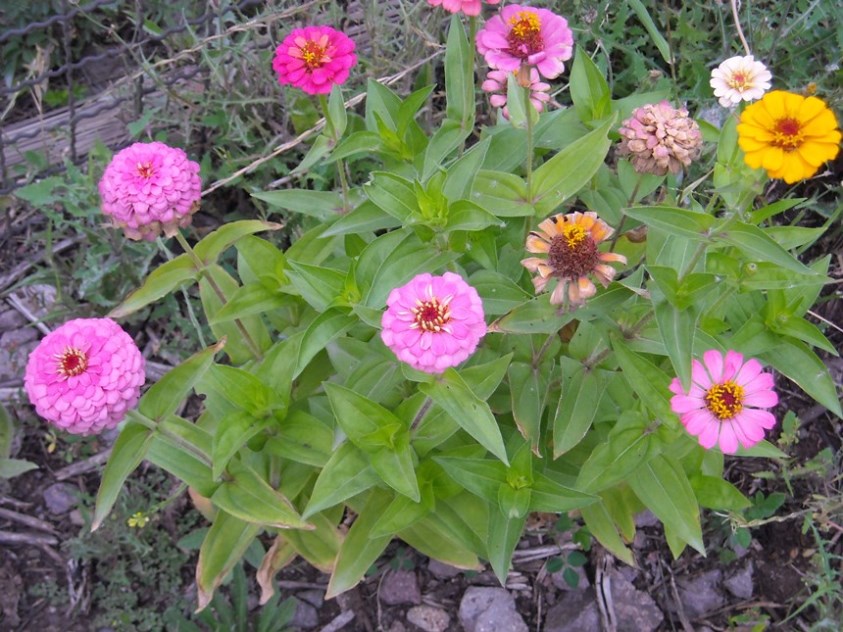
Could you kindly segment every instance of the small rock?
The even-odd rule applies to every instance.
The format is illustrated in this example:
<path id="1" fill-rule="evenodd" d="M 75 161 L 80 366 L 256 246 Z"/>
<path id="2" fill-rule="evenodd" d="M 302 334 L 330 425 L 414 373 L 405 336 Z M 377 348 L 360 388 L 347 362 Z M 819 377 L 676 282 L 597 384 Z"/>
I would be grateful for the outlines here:
<path id="1" fill-rule="evenodd" d="M 407 620 L 412 624 L 420 628 L 426 632 L 446 632 L 450 623 L 450 617 L 445 611 L 435 607 L 426 605 L 421 605 L 410 608 L 407 613 Z"/>
<path id="2" fill-rule="evenodd" d="M 319 623 L 319 618 L 316 609 L 311 605 L 293 596 L 293 598 L 296 604 L 296 608 L 290 625 L 302 629 L 311 629 L 316 627 Z"/>
<path id="3" fill-rule="evenodd" d="M 85 526 L 85 520 L 81 513 L 78 509 L 75 509 L 70 512 L 69 517 L 71 523 L 76 526 Z"/>
<path id="4" fill-rule="evenodd" d="M 321 608 L 324 602 L 325 591 L 316 589 L 299 592 L 296 597 L 314 606 L 317 610 Z"/>
<path id="5" fill-rule="evenodd" d="M 601 628 L 599 612 L 595 597 L 595 591 L 591 588 L 581 591 L 571 591 L 563 593 L 559 601 L 548 611 L 545 621 L 544 632 L 599 632 Z"/>
<path id="6" fill-rule="evenodd" d="M 514 598 L 506 589 L 487 587 L 470 587 L 464 594 L 460 604 L 459 613 L 459 620 L 466 632 L 528 632 L 528 628 L 521 615 L 517 612 Z"/>
<path id="7" fill-rule="evenodd" d="M 648 527 L 656 527 L 660 524 L 659 519 L 648 509 L 646 509 L 635 516 L 635 526 L 639 528 Z"/>
<path id="8" fill-rule="evenodd" d="M 57 516 L 66 513 L 75 507 L 79 501 L 77 494 L 77 488 L 69 484 L 63 483 L 55 483 L 46 489 L 43 493 L 43 499 L 49 511 Z"/>
<path id="9" fill-rule="evenodd" d="M 406 628 L 402 622 L 395 620 L 390 626 L 386 632 L 406 632 Z"/>
<path id="10" fill-rule="evenodd" d="M 551 579 L 555 587 L 560 590 L 564 591 L 579 590 L 583 590 L 589 587 L 590 583 L 583 567 L 574 567 L 572 570 L 576 573 L 578 580 L 576 587 L 573 587 L 568 584 L 564 576 L 565 570 L 555 572 L 551 574 Z"/>
<path id="11" fill-rule="evenodd" d="M 439 579 L 450 579 L 460 574 L 462 570 L 431 558 L 428 563 L 428 571 L 435 577 Z"/>
<path id="12" fill-rule="evenodd" d="M 0 332 L 10 331 L 27 325 L 27 320 L 21 313 L 14 309 L 10 309 L 0 312 Z"/>
<path id="13" fill-rule="evenodd" d="M 618 624 L 617 628 L 618 632 L 651 632 L 657 629 L 664 619 L 664 615 L 650 595 L 635 588 L 633 584 L 621 573 L 615 569 L 610 575 L 612 599 Z"/>
<path id="14" fill-rule="evenodd" d="M 754 593 L 754 587 L 753 578 L 754 568 L 752 562 L 750 561 L 730 577 L 724 581 L 724 585 L 729 592 L 736 597 L 742 599 L 748 599 L 752 597 Z"/>
<path id="15" fill-rule="evenodd" d="M 30 327 L 25 327 L 0 334 L 0 381 L 4 381 L 17 378 L 23 375 L 29 354 L 37 345 L 38 331 Z"/>
<path id="16" fill-rule="evenodd" d="M 690 618 L 699 618 L 714 610 L 721 608 L 727 601 L 717 586 L 721 583 L 722 575 L 720 569 L 713 569 L 693 579 L 684 578 L 677 581 L 680 599 L 687 614 Z"/>
<path id="17" fill-rule="evenodd" d="M 391 572 L 385 577 L 379 593 L 380 600 L 387 605 L 416 604 L 421 604 L 421 595 L 416 575 L 414 571 L 409 571 L 399 570 Z"/>

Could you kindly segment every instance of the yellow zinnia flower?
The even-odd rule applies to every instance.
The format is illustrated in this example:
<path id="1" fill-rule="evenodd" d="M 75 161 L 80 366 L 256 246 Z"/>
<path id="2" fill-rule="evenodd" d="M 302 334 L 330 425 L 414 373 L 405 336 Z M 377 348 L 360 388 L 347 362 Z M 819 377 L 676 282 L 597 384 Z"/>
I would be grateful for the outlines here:
<path id="1" fill-rule="evenodd" d="M 824 162 L 835 158 L 838 154 L 841 134 L 834 114 L 820 98 L 807 97 L 784 91 L 773 91 L 768 93 L 759 101 L 747 107 L 742 114 L 737 128 L 739 145 L 745 153 L 745 163 L 753 168 L 764 168 L 771 178 L 783 179 L 790 184 L 813 176 Z"/>

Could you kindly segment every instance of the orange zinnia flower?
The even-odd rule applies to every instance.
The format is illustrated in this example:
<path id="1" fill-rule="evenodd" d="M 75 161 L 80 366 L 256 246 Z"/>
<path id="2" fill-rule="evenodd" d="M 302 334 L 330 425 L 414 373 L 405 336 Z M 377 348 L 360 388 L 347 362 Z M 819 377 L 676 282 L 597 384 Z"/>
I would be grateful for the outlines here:
<path id="1" fill-rule="evenodd" d="M 626 263 L 626 258 L 619 254 L 599 251 L 597 246 L 615 231 L 592 212 L 581 213 L 577 212 L 569 214 L 557 214 L 539 223 L 539 231 L 531 231 L 526 242 L 527 252 L 546 254 L 547 258 L 533 257 L 522 260 L 521 264 L 536 275 L 533 279 L 535 290 L 542 293 L 552 278 L 557 278 L 558 282 L 550 297 L 551 304 L 564 305 L 566 298 L 572 308 L 582 306 L 587 299 L 596 293 L 596 288 L 588 275 L 593 274 L 605 288 L 617 271 L 606 263 L 613 262 Z"/>

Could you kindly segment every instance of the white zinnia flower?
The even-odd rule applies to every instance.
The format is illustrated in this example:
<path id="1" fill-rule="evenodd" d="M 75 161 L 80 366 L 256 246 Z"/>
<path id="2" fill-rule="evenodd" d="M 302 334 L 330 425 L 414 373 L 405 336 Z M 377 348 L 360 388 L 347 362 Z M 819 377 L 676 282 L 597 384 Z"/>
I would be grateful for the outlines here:
<path id="1" fill-rule="evenodd" d="M 764 64 L 755 60 L 751 54 L 747 56 L 735 56 L 725 61 L 712 71 L 710 84 L 714 91 L 714 95 L 719 98 L 720 105 L 724 107 L 732 107 L 738 104 L 741 100 L 752 101 L 761 98 L 766 91 L 770 88 L 772 75 Z"/>

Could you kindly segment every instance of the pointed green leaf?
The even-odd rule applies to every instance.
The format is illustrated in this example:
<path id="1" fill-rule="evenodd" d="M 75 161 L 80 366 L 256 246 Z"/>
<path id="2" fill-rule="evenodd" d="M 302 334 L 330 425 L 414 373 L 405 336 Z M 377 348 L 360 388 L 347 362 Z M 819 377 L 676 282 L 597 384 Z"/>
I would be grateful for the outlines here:
<path id="1" fill-rule="evenodd" d="M 735 486 L 719 477 L 698 474 L 690 478 L 690 482 L 699 503 L 702 507 L 719 511 L 739 511 L 752 505 L 751 501 L 744 496 Z"/>
<path id="2" fill-rule="evenodd" d="M 304 519 L 337 504 L 370 488 L 379 483 L 380 479 L 371 466 L 364 454 L 349 442 L 342 444 L 333 454 L 317 478 L 310 500 L 302 515 Z"/>
<path id="3" fill-rule="evenodd" d="M 207 265 L 215 263 L 220 254 L 233 245 L 242 238 L 258 232 L 280 230 L 284 225 L 277 223 L 258 220 L 242 220 L 226 223 L 200 240 L 194 247 L 195 254 Z"/>
<path id="4" fill-rule="evenodd" d="M 713 216 L 703 213 L 681 208 L 656 206 L 638 206 L 625 209 L 627 215 L 650 226 L 655 227 L 673 236 L 680 237 L 696 241 L 709 241 L 708 233 L 717 221 Z"/>
<path id="5" fill-rule="evenodd" d="M 340 336 L 358 322 L 357 318 L 338 309 L 332 309 L 322 313 L 313 320 L 308 327 L 301 341 L 297 366 L 293 378 L 298 377 L 314 357 L 328 345 L 331 341 Z"/>
<path id="6" fill-rule="evenodd" d="M 218 480 L 234 455 L 253 437 L 265 429 L 269 421 L 256 419 L 253 415 L 243 411 L 236 411 L 222 418 L 216 428 L 213 441 L 212 454 L 213 467 L 212 474 L 214 479 Z"/>
<path id="7" fill-rule="evenodd" d="M 599 370 L 586 371 L 579 368 L 570 379 L 567 388 L 563 390 L 557 405 L 553 423 L 553 459 L 557 458 L 577 445 L 581 441 L 592 425 L 601 401 L 605 394 L 605 373 Z"/>
<path id="8" fill-rule="evenodd" d="M 623 542 L 614 523 L 603 502 L 599 502 L 582 508 L 581 513 L 586 525 L 591 533 L 600 543 L 620 560 L 631 566 L 635 566 L 635 562 L 631 551 Z"/>
<path id="9" fill-rule="evenodd" d="M 469 43 L 460 16 L 455 14 L 451 19 L 449 27 L 445 59 L 446 118 L 464 123 L 470 128 L 475 116 L 474 71 Z"/>
<path id="10" fill-rule="evenodd" d="M 164 297 L 189 281 L 194 281 L 200 276 L 192 261 L 187 255 L 183 254 L 159 266 L 147 276 L 140 288 L 131 293 L 124 301 L 109 313 L 109 317 L 116 319 L 123 318 Z"/>
<path id="11" fill-rule="evenodd" d="M 623 376 L 645 404 L 663 422 L 671 422 L 676 419 L 670 405 L 671 396 L 668 386 L 671 380 L 664 372 L 644 357 L 634 352 L 618 337 L 612 337 L 612 345 L 622 370 Z"/>
<path id="12" fill-rule="evenodd" d="M 611 113 L 611 93 L 607 82 L 599 68 L 581 48 L 577 46 L 571 71 L 570 88 L 572 101 L 579 117 L 585 124 L 602 119 Z"/>
<path id="13" fill-rule="evenodd" d="M 511 564 L 512 555 L 522 535 L 527 516 L 525 515 L 520 518 L 505 518 L 498 509 L 490 511 L 489 524 L 489 534 L 487 546 L 489 561 L 501 585 L 506 585 L 506 580 Z"/>
<path id="14" fill-rule="evenodd" d="M 786 269 L 808 276 L 816 276 L 815 272 L 797 260 L 764 232 L 761 228 L 741 222 L 730 223 L 728 229 L 717 234 L 718 239 L 736 247 L 750 259 L 773 263 Z"/>
<path id="15" fill-rule="evenodd" d="M 208 531 L 200 549 L 196 572 L 198 609 L 202 610 L 210 604 L 215 590 L 243 555 L 260 530 L 259 526 L 241 520 L 223 512 L 218 512 L 211 527 Z"/>

